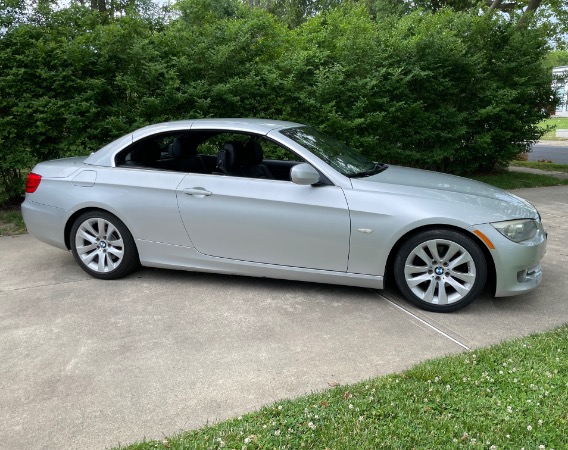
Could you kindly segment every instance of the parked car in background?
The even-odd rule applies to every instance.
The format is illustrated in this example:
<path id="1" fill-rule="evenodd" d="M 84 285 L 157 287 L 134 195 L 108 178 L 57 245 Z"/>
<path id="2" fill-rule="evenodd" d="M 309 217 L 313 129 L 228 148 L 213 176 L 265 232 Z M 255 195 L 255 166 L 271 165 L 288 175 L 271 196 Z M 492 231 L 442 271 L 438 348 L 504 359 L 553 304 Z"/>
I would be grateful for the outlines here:
<path id="1" fill-rule="evenodd" d="M 545 253 L 546 235 L 538 212 L 530 203 L 510 193 L 466 178 L 372 162 L 343 144 L 313 128 L 297 123 L 259 119 L 203 119 L 156 124 L 134 131 L 86 157 L 76 157 L 38 163 L 29 176 L 22 210 L 28 231 L 43 242 L 71 251 L 79 266 L 95 278 L 118 279 L 143 266 L 257 276 L 383 289 L 385 278 L 392 275 L 403 296 L 417 306 L 432 311 L 447 312 L 461 309 L 479 296 L 490 279 L 494 296 L 521 294 L 537 287 L 542 276 L 539 262 Z"/>

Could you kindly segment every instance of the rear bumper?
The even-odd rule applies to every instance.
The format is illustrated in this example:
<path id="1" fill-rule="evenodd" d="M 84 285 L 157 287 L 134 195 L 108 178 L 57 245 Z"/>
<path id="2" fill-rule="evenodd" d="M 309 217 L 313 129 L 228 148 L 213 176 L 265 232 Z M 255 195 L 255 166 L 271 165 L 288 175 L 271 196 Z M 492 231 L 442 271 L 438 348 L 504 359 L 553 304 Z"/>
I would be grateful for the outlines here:
<path id="1" fill-rule="evenodd" d="M 39 240 L 56 247 L 66 250 L 68 250 L 65 244 L 64 230 L 66 221 L 68 214 L 66 210 L 49 206 L 31 201 L 26 193 L 26 198 L 21 207 L 23 218 L 29 233 Z"/>

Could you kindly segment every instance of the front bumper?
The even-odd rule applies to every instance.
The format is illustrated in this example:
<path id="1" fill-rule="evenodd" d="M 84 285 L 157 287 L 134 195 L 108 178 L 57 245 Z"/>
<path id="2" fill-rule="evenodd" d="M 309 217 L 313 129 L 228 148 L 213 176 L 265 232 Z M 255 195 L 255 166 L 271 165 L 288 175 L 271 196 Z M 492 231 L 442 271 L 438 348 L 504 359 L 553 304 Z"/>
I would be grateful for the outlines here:
<path id="1" fill-rule="evenodd" d="M 496 286 L 495 293 L 496 297 L 517 295 L 528 292 L 536 288 L 542 280 L 542 274 L 540 262 L 546 252 L 547 235 L 541 222 L 538 222 L 538 231 L 534 238 L 520 243 L 513 242 L 505 237 L 489 224 L 479 225 L 471 228 L 481 231 L 494 244 L 495 248 L 489 250 L 493 258 L 496 275 Z"/>

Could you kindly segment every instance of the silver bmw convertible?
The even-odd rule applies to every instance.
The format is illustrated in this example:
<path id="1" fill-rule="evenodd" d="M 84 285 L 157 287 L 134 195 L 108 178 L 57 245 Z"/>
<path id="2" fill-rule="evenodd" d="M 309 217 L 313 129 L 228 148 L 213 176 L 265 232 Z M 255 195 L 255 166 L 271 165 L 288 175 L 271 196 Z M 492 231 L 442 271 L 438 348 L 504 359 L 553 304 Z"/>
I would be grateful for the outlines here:
<path id="1" fill-rule="evenodd" d="M 542 276 L 539 262 L 545 253 L 546 235 L 538 211 L 525 200 L 489 185 L 450 175 L 372 162 L 319 130 L 297 123 L 256 119 L 206 119 L 163 123 L 145 127 L 118 139 L 91 155 L 38 163 L 28 177 L 22 210 L 28 231 L 41 241 L 71 252 L 80 267 L 95 278 L 112 279 L 122 277 L 143 266 L 278 278 L 382 289 L 388 276 L 393 278 L 405 299 L 424 309 L 439 312 L 455 311 L 471 303 L 487 287 L 496 297 L 525 293 L 539 286 Z"/>

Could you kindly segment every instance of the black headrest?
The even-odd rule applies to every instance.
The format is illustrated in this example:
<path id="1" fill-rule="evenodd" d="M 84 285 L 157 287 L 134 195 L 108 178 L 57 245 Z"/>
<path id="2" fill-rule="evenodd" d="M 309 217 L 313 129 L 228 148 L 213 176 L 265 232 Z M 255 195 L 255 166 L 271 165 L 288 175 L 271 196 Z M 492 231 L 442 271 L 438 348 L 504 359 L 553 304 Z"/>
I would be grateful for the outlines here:
<path id="1" fill-rule="evenodd" d="M 238 141 L 229 141 L 225 142 L 222 148 L 218 154 L 218 166 L 223 168 L 228 171 L 229 171 L 235 168 L 241 167 L 246 160 L 245 155 L 244 146 L 242 142 Z"/>
<path id="2" fill-rule="evenodd" d="M 161 147 L 156 141 L 152 140 L 147 140 L 137 144 L 135 149 L 131 153 L 130 160 L 141 164 L 150 164 L 158 160 L 161 156 Z"/>
<path id="3" fill-rule="evenodd" d="M 188 136 L 180 136 L 175 138 L 172 144 L 171 153 L 173 157 L 183 159 L 192 157 L 197 155 L 197 146 L 195 141 Z"/>
<path id="4" fill-rule="evenodd" d="M 256 141 L 252 140 L 245 143 L 245 150 L 247 162 L 246 165 L 258 165 L 262 163 L 263 159 L 263 151 L 260 143 Z"/>

